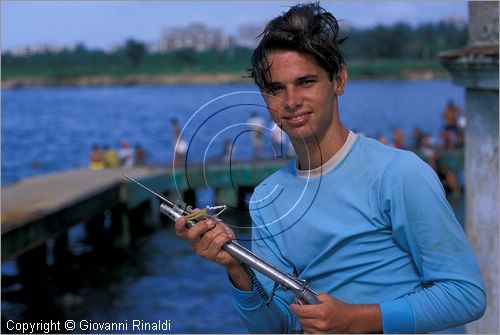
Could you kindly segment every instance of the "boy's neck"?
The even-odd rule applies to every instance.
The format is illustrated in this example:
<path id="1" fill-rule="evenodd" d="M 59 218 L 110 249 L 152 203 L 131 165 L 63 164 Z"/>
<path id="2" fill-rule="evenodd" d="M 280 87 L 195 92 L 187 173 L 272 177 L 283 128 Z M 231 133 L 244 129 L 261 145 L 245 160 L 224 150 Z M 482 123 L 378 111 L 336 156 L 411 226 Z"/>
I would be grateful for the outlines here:
<path id="1" fill-rule="evenodd" d="M 299 170 L 311 170 L 319 167 L 329 160 L 340 150 L 347 140 L 349 134 L 349 130 L 342 126 L 340 130 L 333 133 L 334 135 L 326 136 L 319 142 L 319 146 L 317 142 L 302 143 L 298 142 L 293 143 L 299 165 Z"/>

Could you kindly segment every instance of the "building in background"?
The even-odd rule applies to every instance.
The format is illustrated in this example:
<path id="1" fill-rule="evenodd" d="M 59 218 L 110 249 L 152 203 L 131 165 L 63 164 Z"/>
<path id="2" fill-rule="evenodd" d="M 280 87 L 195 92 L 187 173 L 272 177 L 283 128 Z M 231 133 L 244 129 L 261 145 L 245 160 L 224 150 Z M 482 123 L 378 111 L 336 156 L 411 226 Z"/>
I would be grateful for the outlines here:
<path id="1" fill-rule="evenodd" d="M 265 24 L 258 25 L 250 24 L 246 24 L 238 27 L 238 32 L 236 37 L 235 42 L 238 46 L 244 47 L 252 49 L 256 48 L 260 40 L 259 36 L 263 31 L 265 27 Z"/>
<path id="2" fill-rule="evenodd" d="M 231 37 L 224 34 L 221 29 L 209 27 L 201 23 L 193 23 L 185 27 L 177 27 L 166 29 L 163 34 L 160 43 L 160 51 L 165 52 L 182 49 L 192 49 L 196 51 L 217 50 L 225 50 L 231 47 L 234 43 Z"/>

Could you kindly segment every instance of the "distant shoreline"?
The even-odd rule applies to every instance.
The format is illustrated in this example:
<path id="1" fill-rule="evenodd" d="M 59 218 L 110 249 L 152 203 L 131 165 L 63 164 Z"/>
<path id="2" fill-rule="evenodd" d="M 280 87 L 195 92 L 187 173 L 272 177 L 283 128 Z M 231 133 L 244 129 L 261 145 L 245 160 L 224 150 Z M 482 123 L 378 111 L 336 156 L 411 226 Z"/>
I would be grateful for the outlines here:
<path id="1" fill-rule="evenodd" d="M 119 76 L 105 75 L 95 75 L 55 78 L 51 77 L 35 76 L 2 79 L 1 84 L 1 88 L 12 88 L 10 89 L 29 87 L 60 87 L 64 86 L 83 87 L 110 86 L 162 85 L 199 84 L 220 84 L 243 83 L 252 83 L 251 79 L 247 78 L 245 73 L 238 73 L 222 72 L 220 73 L 184 73 L 176 74 L 146 75 L 142 74 L 136 75 Z M 397 73 L 377 74 L 366 72 L 350 74 L 350 79 L 377 80 L 424 80 L 447 79 L 449 78 L 446 73 L 442 71 L 405 69 Z"/>
<path id="2" fill-rule="evenodd" d="M 251 83 L 251 79 L 245 78 L 243 74 L 233 73 L 183 73 L 181 74 L 149 75 L 131 75 L 123 76 L 101 75 L 95 75 L 72 77 L 62 78 L 32 77 L 24 77 L 5 79 L 1 81 L 2 88 L 44 87 L 51 86 L 69 86 L 82 87 L 105 86 L 124 86 L 147 85 L 164 85 L 187 84 L 205 84 L 244 83 Z"/>

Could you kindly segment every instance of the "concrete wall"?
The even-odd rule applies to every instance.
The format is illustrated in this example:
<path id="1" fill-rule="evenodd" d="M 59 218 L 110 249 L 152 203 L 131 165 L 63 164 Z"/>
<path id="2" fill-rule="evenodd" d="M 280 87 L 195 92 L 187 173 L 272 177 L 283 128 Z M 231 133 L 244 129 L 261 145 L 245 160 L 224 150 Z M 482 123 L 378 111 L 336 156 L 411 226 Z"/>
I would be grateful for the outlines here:
<path id="1" fill-rule="evenodd" d="M 482 319 L 468 325 L 466 329 L 468 333 L 499 333 L 499 267 L 499 189 L 500 185 L 499 176 L 499 111 L 498 52 L 496 56 L 484 57 L 480 55 L 468 59 L 467 70 L 468 76 L 462 79 L 462 85 L 466 87 L 466 113 L 467 117 L 465 162 L 466 180 L 466 230 L 475 250 L 485 283 L 488 297 L 488 306 L 485 314 Z M 498 46 L 499 38 L 499 5 L 497 1 L 475 1 L 469 3 L 469 46 Z"/>
<path id="2" fill-rule="evenodd" d="M 470 22 L 468 31 L 469 35 L 469 45 L 485 45 L 493 43 L 498 43 L 499 29 L 499 3 L 496 1 L 471 1 L 468 6 L 469 12 L 469 22 Z"/>
<path id="3" fill-rule="evenodd" d="M 442 64 L 451 72 L 454 84 L 466 87 L 466 113 L 467 121 L 465 141 L 466 207 L 466 232 L 475 252 L 484 279 L 488 302 L 486 313 L 481 319 L 466 326 L 467 333 L 479 333 L 499 334 L 499 328 L 499 207 L 499 89 L 498 45 L 499 41 L 499 5 L 497 1 L 469 1 L 469 44 L 462 49 L 446 52 L 441 55 Z"/>
<path id="4" fill-rule="evenodd" d="M 473 89 L 466 89 L 466 113 L 467 117 L 465 162 L 466 180 L 466 231 L 475 251 L 485 283 L 488 297 L 488 306 L 485 315 L 479 320 L 466 326 L 467 333 L 488 333 L 499 334 L 499 292 L 498 269 L 499 259 L 499 225 L 499 184 L 499 98 L 498 91 Z"/>

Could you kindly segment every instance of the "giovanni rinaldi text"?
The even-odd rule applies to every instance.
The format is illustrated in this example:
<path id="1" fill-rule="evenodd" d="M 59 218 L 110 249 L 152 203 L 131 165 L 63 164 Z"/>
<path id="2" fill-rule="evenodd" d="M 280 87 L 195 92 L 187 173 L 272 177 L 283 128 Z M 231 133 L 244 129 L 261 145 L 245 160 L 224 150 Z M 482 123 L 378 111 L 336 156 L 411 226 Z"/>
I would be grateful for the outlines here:
<path id="1" fill-rule="evenodd" d="M 14 333 L 31 334 L 46 333 L 44 334 L 53 333 L 59 331 L 71 331 L 75 330 L 84 331 L 171 331 L 171 321 L 169 320 L 146 321 L 135 319 L 133 320 L 125 320 L 122 322 L 110 322 L 87 320 L 75 321 L 71 320 L 61 321 L 45 321 L 41 320 L 38 322 L 17 322 L 13 320 L 8 320 L 6 323 L 7 330 Z"/>

